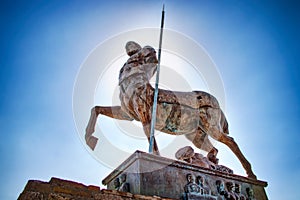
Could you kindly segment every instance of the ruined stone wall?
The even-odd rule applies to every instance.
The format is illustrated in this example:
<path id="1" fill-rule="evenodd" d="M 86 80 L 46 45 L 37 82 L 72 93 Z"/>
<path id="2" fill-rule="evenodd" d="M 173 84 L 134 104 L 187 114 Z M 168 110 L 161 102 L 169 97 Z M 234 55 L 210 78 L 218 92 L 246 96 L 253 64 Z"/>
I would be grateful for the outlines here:
<path id="1" fill-rule="evenodd" d="M 169 199 L 152 196 L 147 196 L 116 191 L 117 190 L 108 190 L 104 189 L 100 190 L 100 187 L 96 186 L 88 186 L 78 183 L 71 181 L 64 180 L 56 178 L 52 178 L 49 182 L 44 182 L 36 180 L 29 180 L 23 191 L 19 196 L 18 200 L 167 200 Z"/>

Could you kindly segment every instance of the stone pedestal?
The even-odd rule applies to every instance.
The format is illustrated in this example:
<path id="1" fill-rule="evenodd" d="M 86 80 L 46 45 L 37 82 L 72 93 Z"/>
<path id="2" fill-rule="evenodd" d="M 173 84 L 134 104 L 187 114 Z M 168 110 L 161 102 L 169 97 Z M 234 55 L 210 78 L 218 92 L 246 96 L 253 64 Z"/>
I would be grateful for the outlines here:
<path id="1" fill-rule="evenodd" d="M 231 174 L 227 174 L 186 163 L 146 153 L 140 151 L 136 151 L 101 182 L 106 185 L 108 190 L 117 190 L 130 193 L 176 199 L 200 199 L 213 200 L 230 199 L 237 200 L 241 199 L 248 200 L 268 200 L 264 189 L 267 185 L 267 182 L 247 178 L 242 176 Z"/>

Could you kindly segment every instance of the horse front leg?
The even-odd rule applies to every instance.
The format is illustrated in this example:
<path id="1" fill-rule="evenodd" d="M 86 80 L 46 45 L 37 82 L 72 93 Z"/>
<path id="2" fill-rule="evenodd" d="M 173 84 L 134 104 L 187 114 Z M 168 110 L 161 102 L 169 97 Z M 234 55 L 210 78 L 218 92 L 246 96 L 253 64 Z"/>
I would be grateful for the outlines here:
<path id="1" fill-rule="evenodd" d="M 91 113 L 90 118 L 88 124 L 86 128 L 86 132 L 85 136 L 86 144 L 93 150 L 94 150 L 97 144 L 98 140 L 98 138 L 92 135 L 95 131 L 95 128 L 97 120 L 98 115 L 101 114 L 115 119 L 132 121 L 133 119 L 128 116 L 121 108 L 120 106 L 106 107 L 100 106 L 96 106 L 91 109 Z"/>
<path id="2" fill-rule="evenodd" d="M 146 87 L 141 87 L 136 89 L 135 94 L 132 98 L 133 105 L 132 107 L 132 111 L 138 116 L 139 120 L 142 124 L 144 132 L 148 140 L 148 141 L 150 145 L 151 125 L 152 114 L 153 98 L 154 90 L 149 83 Z M 153 145 L 151 151 L 156 155 L 160 155 L 157 143 L 155 138 L 153 135 Z"/>
<path id="3" fill-rule="evenodd" d="M 149 144 L 150 144 L 151 126 L 151 107 L 148 106 L 142 98 L 137 98 L 135 102 L 135 107 L 134 105 L 135 110 L 134 110 L 137 115 L 138 115 L 143 127 L 144 132 L 148 140 Z M 153 135 L 153 143 L 152 150 L 153 154 L 158 155 L 160 155 L 157 143 L 155 138 Z"/>

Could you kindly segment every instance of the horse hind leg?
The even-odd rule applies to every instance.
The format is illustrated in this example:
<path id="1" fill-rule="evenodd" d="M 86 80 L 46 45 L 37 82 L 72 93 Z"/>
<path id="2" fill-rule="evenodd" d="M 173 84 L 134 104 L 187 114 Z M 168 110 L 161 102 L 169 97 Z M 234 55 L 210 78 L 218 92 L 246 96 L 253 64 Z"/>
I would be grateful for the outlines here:
<path id="1" fill-rule="evenodd" d="M 229 135 L 222 134 L 221 139 L 220 137 L 219 141 L 227 145 L 234 153 L 237 156 L 245 170 L 249 178 L 251 178 L 256 179 L 256 175 L 254 174 L 252 170 L 251 165 L 247 159 L 245 157 L 241 151 L 237 144 L 232 137 L 228 136 Z"/>
<path id="2" fill-rule="evenodd" d="M 133 119 L 128 116 L 121 108 L 120 106 L 109 107 L 97 106 L 96 106 L 91 109 L 91 113 L 90 118 L 88 124 L 86 128 L 86 132 L 85 136 L 86 144 L 93 150 L 94 150 L 97 144 L 98 140 L 98 138 L 92 135 L 95 131 L 95 128 L 97 120 L 98 115 L 100 114 L 113 118 L 123 120 L 127 120 L 132 121 Z"/>
<path id="3" fill-rule="evenodd" d="M 212 108 L 207 110 L 207 114 L 210 119 L 208 124 L 206 133 L 212 137 L 214 139 L 228 146 L 237 157 L 241 163 L 247 174 L 249 178 L 257 179 L 256 178 L 256 177 L 252 170 L 251 165 L 247 159 L 245 157 L 241 151 L 237 144 L 232 137 L 228 136 L 228 125 L 225 116 L 221 110 L 219 109 L 214 109 Z"/>
<path id="4" fill-rule="evenodd" d="M 256 178 L 256 177 L 252 170 L 251 165 L 247 159 L 245 157 L 241 151 L 237 144 L 232 137 L 229 136 L 225 133 L 221 132 L 218 128 L 212 126 L 208 132 L 212 134 L 210 135 L 215 139 L 224 144 L 228 146 L 237 157 L 241 163 L 247 174 L 249 178 L 257 179 Z"/>

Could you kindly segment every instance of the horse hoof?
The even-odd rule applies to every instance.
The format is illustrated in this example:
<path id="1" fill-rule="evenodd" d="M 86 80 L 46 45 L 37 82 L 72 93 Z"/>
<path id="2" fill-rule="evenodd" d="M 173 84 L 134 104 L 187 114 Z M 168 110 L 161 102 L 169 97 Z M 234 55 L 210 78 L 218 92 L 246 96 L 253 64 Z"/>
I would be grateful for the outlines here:
<path id="1" fill-rule="evenodd" d="M 159 156 L 160 156 L 160 152 L 158 151 L 153 151 L 153 154 Z"/>
<path id="2" fill-rule="evenodd" d="M 91 149 L 92 150 L 94 150 L 97 144 L 98 140 L 99 139 L 93 136 L 91 136 L 87 138 L 86 143 Z"/>

